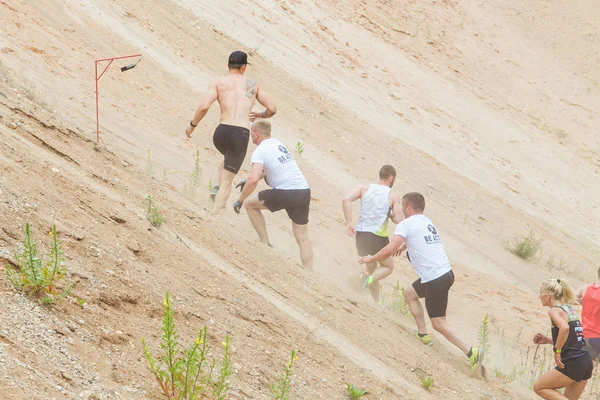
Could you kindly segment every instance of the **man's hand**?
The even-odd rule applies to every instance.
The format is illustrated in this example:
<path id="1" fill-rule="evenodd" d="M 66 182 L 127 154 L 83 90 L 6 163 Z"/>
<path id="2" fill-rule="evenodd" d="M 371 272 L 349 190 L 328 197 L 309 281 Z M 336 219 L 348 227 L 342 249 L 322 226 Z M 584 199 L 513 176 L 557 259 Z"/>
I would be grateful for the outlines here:
<path id="1" fill-rule="evenodd" d="M 559 369 L 564 369 L 564 363 L 562 362 L 561 353 L 554 353 L 554 359 L 556 364 Z"/>
<path id="2" fill-rule="evenodd" d="M 238 200 L 234 202 L 233 207 L 234 211 L 238 214 L 240 214 L 240 210 L 243 204 L 240 200 Z"/>
<path id="3" fill-rule="evenodd" d="M 368 264 L 373 262 L 374 257 L 372 256 L 367 256 L 359 258 L 359 264 Z"/>
<path id="4" fill-rule="evenodd" d="M 263 118 L 261 112 L 252 111 L 250 114 L 249 119 L 252 122 L 259 118 Z"/>
<path id="5" fill-rule="evenodd" d="M 356 236 L 356 232 L 354 227 L 352 225 L 348 224 L 346 230 L 347 235 L 351 237 L 355 237 Z"/>
<path id="6" fill-rule="evenodd" d="M 246 180 L 243 180 L 235 186 L 236 190 L 239 186 L 240 189 L 240 192 L 242 192 L 246 183 Z"/>
<path id="7" fill-rule="evenodd" d="M 187 138 L 191 138 L 191 135 L 195 128 L 190 125 L 187 126 L 189 127 L 187 127 L 185 132 L 187 137 Z"/>

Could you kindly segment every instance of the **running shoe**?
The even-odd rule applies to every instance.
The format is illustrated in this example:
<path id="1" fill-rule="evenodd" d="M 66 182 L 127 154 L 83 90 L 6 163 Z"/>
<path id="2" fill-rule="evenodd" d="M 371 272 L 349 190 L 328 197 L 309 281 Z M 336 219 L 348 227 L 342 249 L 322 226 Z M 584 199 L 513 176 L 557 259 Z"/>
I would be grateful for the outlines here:
<path id="1" fill-rule="evenodd" d="M 219 189 L 219 185 L 215 185 L 211 191 L 210 194 L 210 198 L 214 203 L 216 195 Z"/>
<path id="2" fill-rule="evenodd" d="M 426 334 L 423 336 L 421 338 L 417 332 L 416 336 L 423 344 L 428 345 L 432 345 L 433 343 L 433 342 L 428 334 Z"/>
<path id="3" fill-rule="evenodd" d="M 362 273 L 361 276 L 361 280 L 363 283 L 363 288 L 367 288 L 369 285 L 373 283 L 373 279 L 372 276 Z"/>
<path id="4" fill-rule="evenodd" d="M 482 348 L 477 347 L 473 347 L 469 350 L 471 350 L 471 357 L 469 357 L 469 362 L 473 371 L 477 369 L 482 366 L 484 355 L 484 349 Z"/>

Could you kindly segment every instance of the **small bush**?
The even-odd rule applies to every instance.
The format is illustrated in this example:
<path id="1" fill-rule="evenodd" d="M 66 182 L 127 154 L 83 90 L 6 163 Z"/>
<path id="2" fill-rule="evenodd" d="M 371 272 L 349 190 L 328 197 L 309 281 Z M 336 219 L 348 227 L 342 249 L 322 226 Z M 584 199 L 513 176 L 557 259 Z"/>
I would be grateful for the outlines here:
<path id="1" fill-rule="evenodd" d="M 301 142 L 297 142 L 296 146 L 296 150 L 301 157 L 304 151 L 304 148 Z"/>
<path id="2" fill-rule="evenodd" d="M 393 287 L 392 296 L 392 309 L 393 311 L 402 315 L 407 318 L 414 319 L 411 312 L 409 306 L 404 297 L 404 289 L 398 281 Z"/>
<path id="3" fill-rule="evenodd" d="M 164 221 L 163 217 L 160 213 L 157 208 L 154 204 L 154 200 L 152 195 L 148 195 L 146 198 L 147 204 L 147 217 L 153 226 L 158 227 L 162 225 Z"/>
<path id="4" fill-rule="evenodd" d="M 423 386 L 426 390 L 430 390 L 433 387 L 434 383 L 433 378 L 429 377 L 424 377 L 420 379 Z"/>
<path id="5" fill-rule="evenodd" d="M 347 391 L 349 395 L 351 400 L 359 399 L 360 398 L 367 394 L 368 393 L 364 390 L 348 383 L 346 383 Z"/>
<path id="6" fill-rule="evenodd" d="M 193 200 L 197 189 L 201 185 L 201 181 L 202 170 L 200 164 L 200 153 L 197 149 L 195 161 L 194 169 L 191 173 L 187 183 L 184 189 L 186 195 Z"/>
<path id="7" fill-rule="evenodd" d="M 525 369 L 518 369 L 517 367 L 513 367 L 512 371 L 508 374 L 505 374 L 497 368 L 494 369 L 495 376 L 501 380 L 505 383 L 510 383 L 522 377 L 525 373 Z"/>
<path id="8" fill-rule="evenodd" d="M 509 249 L 512 253 L 525 260 L 527 260 L 534 256 L 540 249 L 541 247 L 542 240 L 536 237 L 532 230 L 529 235 L 525 237 L 521 237 L 517 239 L 511 244 L 509 245 Z"/>
<path id="9" fill-rule="evenodd" d="M 204 399 L 223 400 L 227 398 L 230 385 L 230 378 L 232 374 L 230 356 L 230 340 L 227 334 L 223 343 L 224 354 L 220 369 L 215 377 L 216 360 L 213 356 L 211 360 L 211 349 L 207 339 L 207 326 L 201 329 L 193 343 L 185 349 L 180 346 L 179 339 L 174 321 L 174 314 L 169 293 L 167 291 L 163 304 L 163 321 L 162 325 L 161 354 L 158 361 L 153 357 L 144 338 L 142 340 L 144 354 L 149 366 L 157 381 L 163 394 L 170 400 L 199 400 Z"/>
<path id="10" fill-rule="evenodd" d="M 58 281 L 64 279 L 66 271 L 62 266 L 64 259 L 64 255 L 61 242 L 58 239 L 56 225 L 53 225 L 52 231 L 48 234 L 52 237 L 51 249 L 49 259 L 44 263 L 37 253 L 37 246 L 32 236 L 30 224 L 28 222 L 25 227 L 24 250 L 19 254 L 15 254 L 15 258 L 18 269 L 14 269 L 11 265 L 6 265 L 6 272 L 9 282 L 18 290 L 30 296 L 38 298 L 44 304 L 53 304 L 69 295 L 71 287 L 67 285 L 62 292 L 59 292 L 55 286 Z"/>
<path id="11" fill-rule="evenodd" d="M 491 348 L 489 328 L 489 316 L 490 315 L 486 314 L 483 319 L 479 328 L 478 337 L 479 347 L 485 351 L 486 358 Z"/>
<path id="12" fill-rule="evenodd" d="M 288 362 L 285 366 L 283 371 L 278 381 L 270 386 L 269 388 L 274 400 L 288 400 L 291 392 L 291 380 L 293 371 L 293 367 L 295 362 L 298 358 L 296 354 L 295 350 L 291 350 L 290 358 Z"/>

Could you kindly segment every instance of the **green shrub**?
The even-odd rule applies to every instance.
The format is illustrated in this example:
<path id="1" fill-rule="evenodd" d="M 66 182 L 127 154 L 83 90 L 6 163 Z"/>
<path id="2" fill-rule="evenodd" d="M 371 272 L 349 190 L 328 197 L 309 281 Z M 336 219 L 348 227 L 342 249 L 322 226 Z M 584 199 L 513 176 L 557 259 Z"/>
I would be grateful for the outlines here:
<path id="1" fill-rule="evenodd" d="M 142 340 L 143 350 L 149 366 L 157 381 L 163 394 L 170 400 L 199 400 L 203 399 L 222 400 L 227 398 L 230 385 L 230 378 L 232 374 L 230 355 L 230 340 L 227 334 L 223 343 L 224 354 L 219 371 L 215 374 L 216 359 L 211 356 L 211 350 L 207 337 L 207 326 L 201 329 L 193 343 L 185 349 L 180 346 L 179 338 L 174 321 L 174 315 L 170 296 L 167 291 L 163 304 L 162 338 L 160 347 L 161 353 L 158 361 L 153 357 L 144 338 Z M 208 395 L 212 392 L 212 396 Z"/>

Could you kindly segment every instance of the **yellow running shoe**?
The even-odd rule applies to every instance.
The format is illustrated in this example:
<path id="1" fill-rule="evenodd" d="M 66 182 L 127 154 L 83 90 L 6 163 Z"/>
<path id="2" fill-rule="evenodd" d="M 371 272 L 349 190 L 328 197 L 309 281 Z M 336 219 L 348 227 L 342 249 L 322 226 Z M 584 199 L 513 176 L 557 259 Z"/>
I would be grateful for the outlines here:
<path id="1" fill-rule="evenodd" d="M 484 355 L 484 348 L 472 347 L 470 350 L 472 354 L 469 358 L 469 362 L 473 371 L 482 366 Z"/>
<path id="2" fill-rule="evenodd" d="M 428 345 L 432 345 L 433 343 L 433 342 L 428 334 L 426 334 L 423 336 L 421 338 L 417 332 L 416 336 L 423 344 Z"/>

